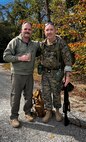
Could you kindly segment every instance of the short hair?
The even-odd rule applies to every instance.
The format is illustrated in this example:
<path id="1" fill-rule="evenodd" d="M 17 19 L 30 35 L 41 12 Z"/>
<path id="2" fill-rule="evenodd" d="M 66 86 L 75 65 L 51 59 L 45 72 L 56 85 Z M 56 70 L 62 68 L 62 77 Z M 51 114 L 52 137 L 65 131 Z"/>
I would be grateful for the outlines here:
<path id="1" fill-rule="evenodd" d="M 22 23 L 22 28 L 25 24 L 29 24 L 32 28 L 32 23 L 26 21 Z"/>
<path id="2" fill-rule="evenodd" d="M 53 22 L 51 21 L 46 23 L 45 24 L 45 28 L 47 25 L 51 25 L 55 26 Z"/>

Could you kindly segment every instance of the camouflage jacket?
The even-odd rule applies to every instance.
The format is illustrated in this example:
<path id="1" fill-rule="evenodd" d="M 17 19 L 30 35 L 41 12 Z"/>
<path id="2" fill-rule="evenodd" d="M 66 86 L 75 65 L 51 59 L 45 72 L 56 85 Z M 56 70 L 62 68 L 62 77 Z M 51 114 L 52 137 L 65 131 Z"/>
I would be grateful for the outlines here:
<path id="1" fill-rule="evenodd" d="M 41 43 L 42 53 L 41 57 L 41 61 L 44 66 L 45 67 L 50 69 L 54 69 L 61 68 L 65 70 L 63 71 L 72 71 L 72 67 L 71 69 L 72 63 L 71 56 L 69 48 L 65 42 L 61 37 L 57 35 L 56 38 L 56 40 L 50 45 L 47 44 L 47 39 L 46 39 Z"/>

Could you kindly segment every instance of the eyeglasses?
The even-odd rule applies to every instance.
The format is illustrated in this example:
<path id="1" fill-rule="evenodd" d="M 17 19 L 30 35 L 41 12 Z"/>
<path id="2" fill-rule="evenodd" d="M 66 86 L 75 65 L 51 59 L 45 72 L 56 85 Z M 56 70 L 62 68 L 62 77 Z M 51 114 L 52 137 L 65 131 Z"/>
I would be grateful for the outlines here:
<path id="1" fill-rule="evenodd" d="M 50 24 L 51 25 L 55 26 L 53 22 L 47 22 L 45 25 L 45 27 Z"/>

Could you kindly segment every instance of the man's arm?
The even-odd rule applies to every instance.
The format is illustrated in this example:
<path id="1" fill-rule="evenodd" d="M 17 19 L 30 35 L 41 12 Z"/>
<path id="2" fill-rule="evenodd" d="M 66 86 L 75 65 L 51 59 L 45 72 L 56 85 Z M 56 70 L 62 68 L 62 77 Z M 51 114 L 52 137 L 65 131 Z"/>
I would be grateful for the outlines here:
<path id="1" fill-rule="evenodd" d="M 14 39 L 12 40 L 8 43 L 7 47 L 4 51 L 3 56 L 3 60 L 7 62 L 17 62 L 18 61 L 18 57 L 16 55 L 16 41 Z"/>
<path id="2" fill-rule="evenodd" d="M 6 49 L 5 50 L 3 54 L 3 57 L 4 61 L 9 62 L 13 62 L 26 61 L 30 61 L 31 60 L 31 56 L 29 54 L 18 56 L 16 53 L 16 49 L 18 45 L 18 39 L 14 38 L 16 39 L 11 40 L 8 44 Z"/>
<path id="3" fill-rule="evenodd" d="M 60 44 L 61 51 L 62 53 L 61 52 L 62 58 L 64 61 L 65 67 L 64 68 L 65 80 L 64 78 L 65 86 L 68 86 L 66 85 L 70 82 L 70 78 L 72 70 L 72 61 L 71 54 L 69 48 L 66 43 L 63 39 L 61 39 Z"/>

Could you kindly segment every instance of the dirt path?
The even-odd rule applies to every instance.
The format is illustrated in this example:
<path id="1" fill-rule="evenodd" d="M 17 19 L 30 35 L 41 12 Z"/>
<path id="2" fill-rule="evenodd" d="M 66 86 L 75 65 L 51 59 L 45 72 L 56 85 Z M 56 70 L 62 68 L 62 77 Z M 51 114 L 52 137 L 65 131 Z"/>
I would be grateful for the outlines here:
<path id="1" fill-rule="evenodd" d="M 75 120 L 76 118 L 76 121 L 73 122 L 76 123 L 78 125 L 83 125 L 83 127 L 86 127 L 85 120 L 86 122 L 86 85 L 83 80 L 81 83 L 81 81 L 77 81 L 73 82 L 72 80 L 73 86 L 74 84 L 74 89 L 73 91 L 69 93 L 69 98 L 71 111 L 70 112 L 70 117 L 73 117 L 74 119 Z M 36 74 L 38 73 L 34 73 L 34 77 L 36 86 L 39 90 L 41 88 L 39 87 L 41 83 L 41 76 L 39 75 Z M 64 96 L 63 91 L 62 92 L 62 105 L 63 103 Z M 83 120 L 81 123 L 80 121 L 83 119 Z"/>
<path id="2" fill-rule="evenodd" d="M 56 121 L 55 117 L 54 115 L 48 124 L 45 124 L 43 123 L 41 118 L 36 118 L 34 122 L 30 123 L 26 122 L 25 120 L 24 113 L 22 109 L 24 102 L 23 98 L 21 101 L 20 111 L 19 114 L 20 114 L 20 118 L 22 125 L 20 128 L 21 129 L 17 129 L 11 128 L 13 127 L 9 125 L 10 107 L 10 93 L 11 87 L 10 76 L 10 72 L 2 68 L 2 65 L 0 65 L 0 142 L 85 142 L 86 140 L 86 129 L 81 128 L 83 127 L 78 127 L 74 125 L 70 124 L 66 127 L 64 126 L 63 122 L 60 123 Z M 82 124 L 80 125 L 86 126 L 86 98 L 84 98 L 74 95 L 75 90 L 70 96 L 71 112 L 68 113 L 68 116 L 71 122 L 76 123 L 79 125 Z M 40 81 L 35 80 L 35 86 L 36 88 L 40 86 Z M 63 94 L 62 96 L 62 105 L 63 103 Z M 61 111 L 62 113 L 62 109 L 61 107 Z M 76 119 L 78 118 L 79 120 Z"/>

